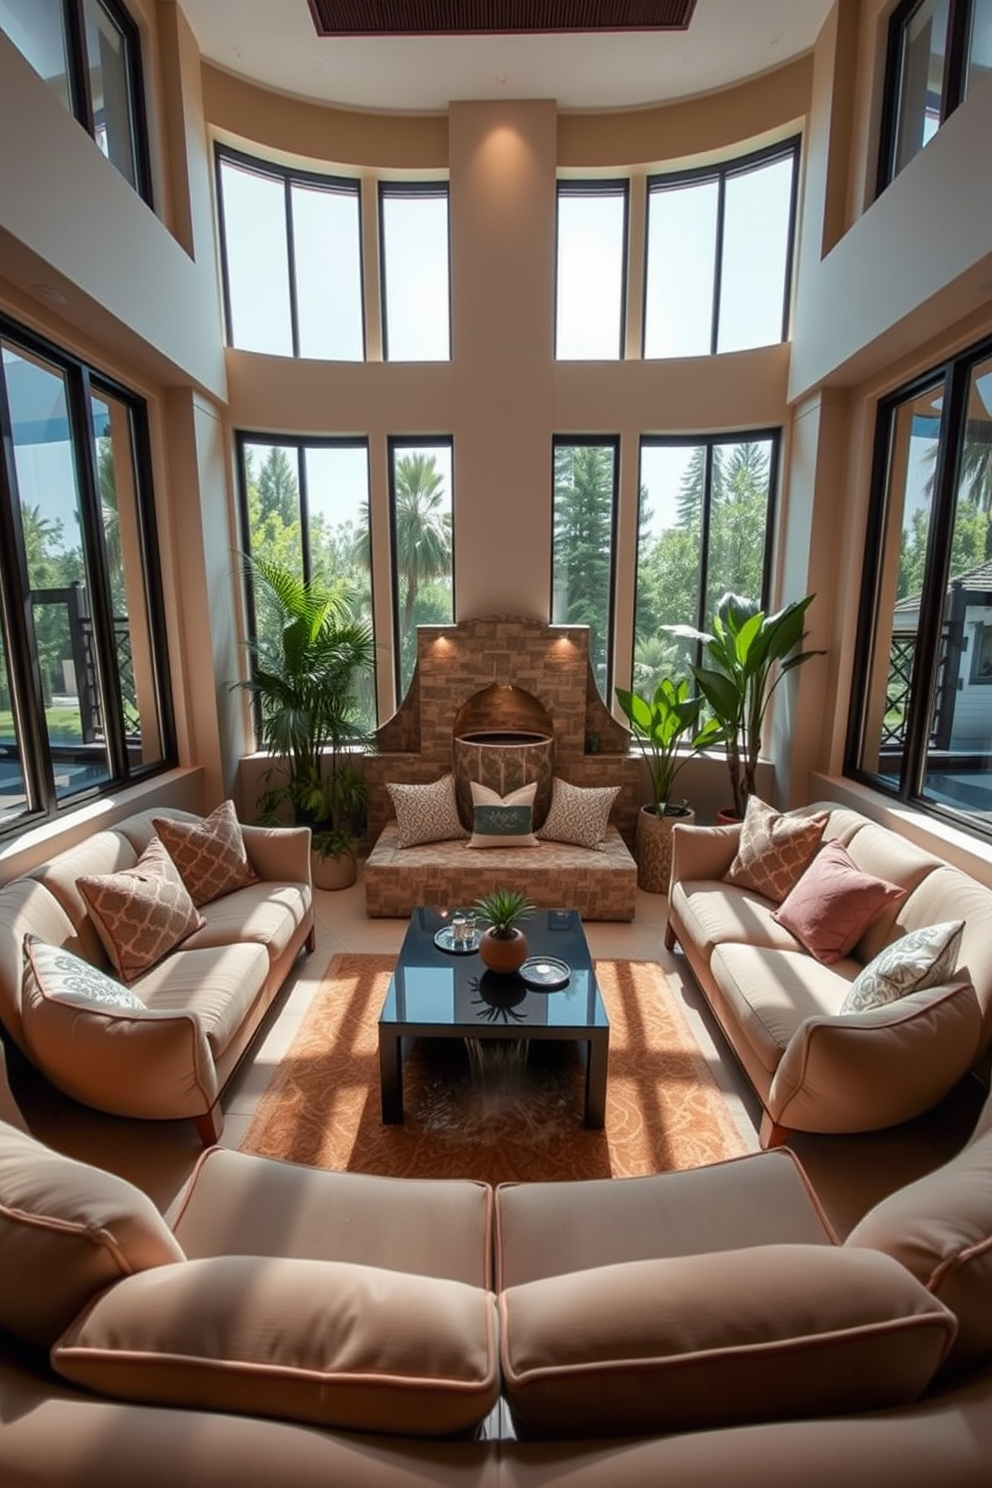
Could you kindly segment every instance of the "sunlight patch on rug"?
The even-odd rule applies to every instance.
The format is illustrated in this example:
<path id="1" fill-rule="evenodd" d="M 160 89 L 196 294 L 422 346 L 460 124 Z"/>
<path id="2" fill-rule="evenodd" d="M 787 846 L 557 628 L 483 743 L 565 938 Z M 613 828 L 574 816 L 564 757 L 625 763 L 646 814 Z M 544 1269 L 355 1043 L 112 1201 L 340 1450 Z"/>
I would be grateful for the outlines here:
<path id="1" fill-rule="evenodd" d="M 490 1182 L 632 1176 L 705 1164 L 742 1154 L 747 1148 L 662 969 L 654 961 L 597 961 L 596 971 L 611 1027 L 605 1130 L 589 1132 L 582 1124 L 584 1072 L 575 1044 L 516 1040 L 417 1040 L 403 1070 L 405 1123 L 383 1127 L 380 1115 L 377 1022 L 394 964 L 394 957 L 346 953 L 333 959 L 287 1054 L 279 1064 L 240 1145 L 241 1149 L 313 1166 L 398 1176 L 475 1178 Z"/>

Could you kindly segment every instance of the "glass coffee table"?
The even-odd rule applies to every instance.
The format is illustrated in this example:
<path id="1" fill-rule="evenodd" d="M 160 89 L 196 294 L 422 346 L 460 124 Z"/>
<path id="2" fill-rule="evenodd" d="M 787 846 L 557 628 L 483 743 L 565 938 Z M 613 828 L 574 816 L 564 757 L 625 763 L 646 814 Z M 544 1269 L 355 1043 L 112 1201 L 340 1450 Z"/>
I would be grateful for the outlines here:
<path id="1" fill-rule="evenodd" d="M 385 999 L 378 1026 L 382 1121 L 387 1124 L 403 1122 L 402 1063 L 413 1038 L 446 1038 L 574 1041 L 586 1063 L 584 1125 L 602 1129 L 605 1119 L 609 1025 L 579 913 L 574 910 L 539 910 L 521 926 L 528 942 L 530 960 L 540 965 L 526 976 L 549 983 L 565 981 L 563 985 L 533 986 L 519 974 L 501 975 L 487 970 L 476 951 L 449 951 L 436 944 L 435 935 L 446 930 L 450 917 L 433 908 L 419 907 L 413 913 Z"/>

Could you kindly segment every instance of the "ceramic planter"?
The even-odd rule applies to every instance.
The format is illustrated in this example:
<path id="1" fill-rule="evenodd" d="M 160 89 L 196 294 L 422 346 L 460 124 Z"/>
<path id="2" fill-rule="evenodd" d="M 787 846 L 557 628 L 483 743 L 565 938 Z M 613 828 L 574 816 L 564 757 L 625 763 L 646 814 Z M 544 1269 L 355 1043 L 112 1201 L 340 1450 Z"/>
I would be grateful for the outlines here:
<path id="1" fill-rule="evenodd" d="M 349 887 L 356 882 L 357 875 L 357 864 L 354 852 L 344 852 L 337 856 L 325 855 L 311 852 L 311 874 L 313 887 L 325 890 L 339 890 Z"/>
<path id="2" fill-rule="evenodd" d="M 482 934 L 479 946 L 479 954 L 482 961 L 491 971 L 504 974 L 516 972 L 528 957 L 528 945 L 523 932 L 515 928 L 509 938 L 497 938 L 489 928 Z"/>
<path id="3" fill-rule="evenodd" d="M 653 806 L 643 806 L 638 814 L 636 830 L 636 852 L 638 868 L 638 887 L 650 893 L 668 894 L 672 857 L 672 827 L 677 824 L 691 825 L 696 818 L 692 808 L 683 807 L 680 814 L 658 815 Z"/>

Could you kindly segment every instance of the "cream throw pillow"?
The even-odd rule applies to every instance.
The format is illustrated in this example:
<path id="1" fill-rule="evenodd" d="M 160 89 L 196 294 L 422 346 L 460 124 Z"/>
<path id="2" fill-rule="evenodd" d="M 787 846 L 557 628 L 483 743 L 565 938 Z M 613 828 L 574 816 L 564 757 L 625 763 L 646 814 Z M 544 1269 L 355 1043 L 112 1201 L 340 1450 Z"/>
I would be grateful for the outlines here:
<path id="1" fill-rule="evenodd" d="M 77 885 L 89 908 L 94 927 L 114 967 L 125 982 L 133 981 L 206 923 L 191 898 L 176 867 L 160 839 L 154 836 L 134 867 L 105 875 L 79 877 Z"/>
<path id="2" fill-rule="evenodd" d="M 826 812 L 804 817 L 782 815 L 754 795 L 748 799 L 736 855 L 724 878 L 727 882 L 759 893 L 778 904 L 783 901 L 798 881 L 817 851 L 828 819 Z"/>
<path id="3" fill-rule="evenodd" d="M 510 792 L 504 797 L 489 787 L 474 781 L 470 783 L 473 806 L 473 832 L 468 844 L 469 848 L 533 847 L 539 845 L 533 831 L 533 808 L 537 790 L 537 781 Z"/>
<path id="4" fill-rule="evenodd" d="M 467 835 L 458 816 L 454 776 L 449 774 L 428 785 L 387 783 L 397 822 L 399 847 L 407 848 L 431 842 L 463 839 Z"/>
<path id="5" fill-rule="evenodd" d="M 258 878 L 247 857 L 241 826 L 237 818 L 233 800 L 222 802 L 203 822 L 186 822 L 163 817 L 153 817 L 153 826 L 178 870 L 194 904 L 200 907 L 240 888 L 257 882 Z"/>

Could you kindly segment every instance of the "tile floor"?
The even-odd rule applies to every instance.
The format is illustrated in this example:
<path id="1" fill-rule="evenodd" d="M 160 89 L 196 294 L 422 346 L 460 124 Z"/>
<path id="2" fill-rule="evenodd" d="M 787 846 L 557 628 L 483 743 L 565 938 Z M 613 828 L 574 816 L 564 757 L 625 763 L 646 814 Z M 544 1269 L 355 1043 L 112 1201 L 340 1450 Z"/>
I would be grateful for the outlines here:
<path id="1" fill-rule="evenodd" d="M 855 1137 L 796 1137 L 794 1144 L 837 1230 L 844 1234 L 877 1197 L 939 1164 L 959 1148 L 973 1125 L 983 1095 L 977 1081 L 968 1081 L 928 1117 L 889 1132 Z M 137 1123 L 88 1110 L 56 1094 L 17 1058 L 11 1059 L 11 1083 L 35 1135 L 72 1155 L 114 1169 L 145 1188 L 164 1209 L 178 1193 L 201 1149 L 191 1122 Z M 252 1054 L 229 1087 L 225 1100 L 224 1146 L 238 1146 L 258 1100 L 297 1029 L 332 955 L 342 951 L 397 954 L 407 922 L 366 918 L 361 878 L 353 888 L 336 893 L 315 892 L 317 946 L 314 955 L 301 961 L 271 1010 Z M 758 1105 L 713 1021 L 682 958 L 664 951 L 665 898 L 639 891 L 636 917 L 633 923 L 590 923 L 585 927 L 594 958 L 654 959 L 663 967 L 749 1148 L 757 1150 Z"/>

